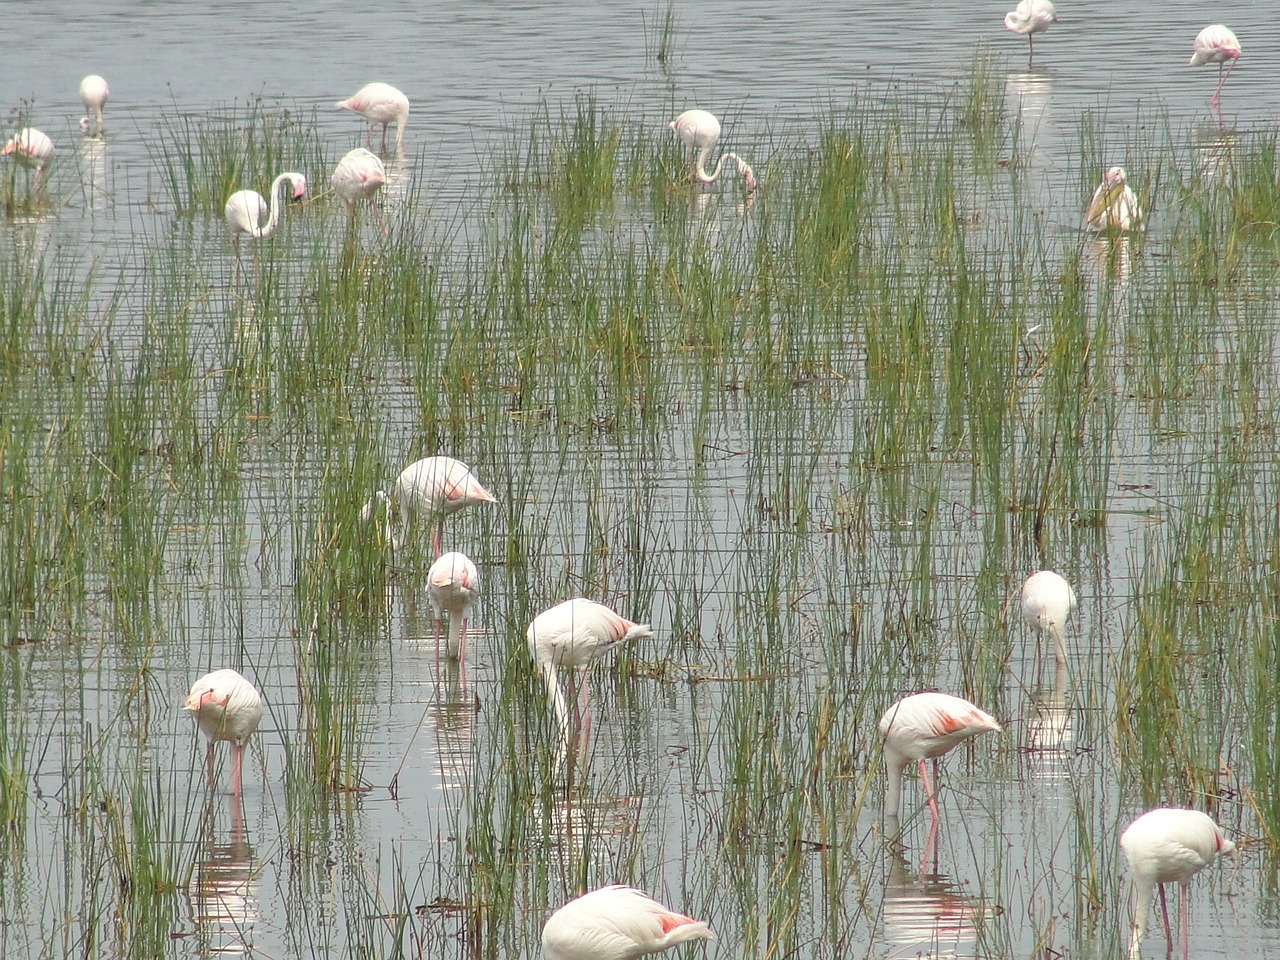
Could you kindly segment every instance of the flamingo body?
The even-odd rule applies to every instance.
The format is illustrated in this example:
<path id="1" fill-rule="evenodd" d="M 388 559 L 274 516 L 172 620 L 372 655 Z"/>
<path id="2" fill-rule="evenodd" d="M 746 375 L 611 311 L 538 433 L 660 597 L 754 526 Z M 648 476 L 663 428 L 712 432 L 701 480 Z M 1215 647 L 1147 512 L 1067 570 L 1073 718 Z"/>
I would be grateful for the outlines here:
<path id="1" fill-rule="evenodd" d="M 1210 103 L 1217 105 L 1220 101 L 1220 96 L 1223 84 L 1241 55 L 1241 46 L 1235 34 L 1223 24 L 1215 24 L 1202 29 L 1193 42 L 1193 54 L 1190 60 L 1190 66 L 1198 66 L 1208 63 L 1218 64 L 1219 70 L 1219 79 Z M 1224 75 L 1223 66 L 1229 63 Z"/>
<path id="2" fill-rule="evenodd" d="M 387 128 L 393 121 L 396 125 L 396 151 L 400 151 L 410 106 L 407 97 L 400 90 L 386 83 L 374 82 L 363 87 L 352 96 L 336 104 L 336 108 L 350 110 L 364 117 L 370 124 L 366 146 L 371 145 L 374 126 L 378 124 L 382 126 L 381 148 L 385 153 Z"/>
<path id="3" fill-rule="evenodd" d="M 1023 583 L 1021 591 L 1021 610 L 1024 621 L 1029 627 L 1053 638 L 1058 662 L 1066 664 L 1064 633 L 1065 625 L 1078 606 L 1076 595 L 1065 578 L 1053 571 L 1043 570 L 1029 576 Z"/>
<path id="4" fill-rule="evenodd" d="M 1104 231 L 1115 230 L 1123 232 L 1142 229 L 1142 214 L 1134 191 L 1127 184 L 1126 173 L 1122 167 L 1113 166 L 1106 173 L 1103 181 L 1095 190 L 1085 215 L 1087 225 L 1094 230 Z"/>
<path id="5" fill-rule="evenodd" d="M 296 172 L 284 172 L 277 176 L 270 187 L 270 203 L 255 191 L 249 189 L 236 191 L 228 198 L 224 210 L 224 215 L 232 236 L 233 246 L 238 256 L 241 234 L 254 239 L 264 238 L 274 231 L 280 219 L 282 187 L 286 180 L 291 186 L 293 199 L 299 199 L 305 195 L 307 187 L 306 176 Z"/>
<path id="6" fill-rule="evenodd" d="M 109 96 L 109 87 L 104 78 L 94 73 L 83 78 L 80 84 L 79 92 L 82 103 L 86 111 L 94 116 L 96 121 L 91 136 L 101 136 L 104 131 L 103 108 Z M 90 125 L 90 117 L 84 117 L 81 122 L 82 129 L 89 133 Z"/>
<path id="7" fill-rule="evenodd" d="M 1120 837 L 1120 846 L 1131 867 L 1135 895 L 1133 928 L 1129 957 L 1136 960 L 1146 927 L 1146 921 L 1156 890 L 1160 893 L 1170 957 L 1173 951 L 1172 931 L 1169 927 L 1164 883 L 1180 883 L 1180 922 L 1184 960 L 1188 957 L 1189 881 L 1221 855 L 1235 854 L 1236 846 L 1207 814 L 1195 810 L 1172 808 L 1158 808 L 1145 813 L 1128 826 Z"/>
<path id="8" fill-rule="evenodd" d="M 411 463 L 399 475 L 390 494 L 380 490 L 363 506 L 361 517 L 368 520 L 379 502 L 384 502 L 398 511 L 400 522 L 400 535 L 390 530 L 390 537 L 396 549 L 403 546 L 415 517 L 426 519 L 446 516 L 471 505 L 496 501 L 496 497 L 485 489 L 465 463 L 449 456 L 431 456 Z M 433 546 L 437 557 L 441 552 L 441 531 L 438 525 L 433 538 Z"/>
<path id="9" fill-rule="evenodd" d="M 1048 30 L 1058 19 L 1054 5 L 1050 0 L 1021 0 L 1013 10 L 1006 14 L 1004 21 L 1006 29 L 1016 34 L 1028 36 L 1029 46 L 1029 67 L 1033 64 L 1034 52 L 1034 35 Z"/>
<path id="10" fill-rule="evenodd" d="M 569 902 L 553 913 L 544 926 L 542 936 L 543 953 L 547 960 L 630 960 L 661 952 L 682 943 L 697 939 L 714 939 L 714 935 L 707 924 L 671 910 L 634 888 L 622 885 L 609 885 L 587 893 Z"/>
<path id="11" fill-rule="evenodd" d="M 433 563 L 427 574 L 428 595 L 438 621 L 447 613 L 449 618 L 448 649 L 449 656 L 460 660 L 465 654 L 466 632 L 470 610 L 479 594 L 479 575 L 476 566 L 464 553 L 450 552 L 442 555 Z"/>
<path id="12" fill-rule="evenodd" d="M 25 167 L 36 171 L 34 189 L 39 189 L 44 169 L 52 159 L 55 151 L 54 145 L 50 138 L 40 130 L 28 127 L 22 129 L 8 141 L 0 152 L 2 156 L 13 156 L 18 163 Z"/>
<path id="13" fill-rule="evenodd" d="M 192 686 L 183 709 L 194 714 L 199 729 L 209 740 L 209 757 L 212 764 L 214 743 L 225 740 L 231 744 L 234 757 L 233 793 L 238 796 L 242 788 L 243 751 L 248 738 L 257 729 L 263 713 L 261 695 L 253 684 L 233 669 L 221 669 L 199 678 Z"/>
<path id="14" fill-rule="evenodd" d="M 902 773 L 908 762 L 918 761 L 924 787 L 933 817 L 937 819 L 936 793 L 931 790 L 924 760 L 938 758 L 961 743 L 984 732 L 999 732 L 1002 728 L 993 717 L 965 699 L 937 692 L 926 692 L 905 697 L 895 702 L 880 719 L 879 728 L 885 738 L 884 755 L 888 779 L 885 806 L 885 812 L 896 817 L 900 806 Z"/>
<path id="15" fill-rule="evenodd" d="M 703 184 L 712 183 L 719 179 L 726 161 L 733 160 L 744 181 L 749 194 L 758 187 L 752 168 L 733 152 L 722 154 L 713 171 L 708 174 L 705 164 L 721 133 L 720 123 L 709 111 L 692 109 L 682 113 L 668 125 L 681 142 L 696 152 L 694 175 L 697 182 Z"/>
<path id="16" fill-rule="evenodd" d="M 350 151 L 340 160 L 331 176 L 331 186 L 348 205 L 352 227 L 355 223 L 356 206 L 362 200 L 371 199 L 387 182 L 386 168 L 380 158 L 366 148 L 357 148 Z M 386 236 L 387 231 L 380 211 L 374 202 L 374 210 Z"/>

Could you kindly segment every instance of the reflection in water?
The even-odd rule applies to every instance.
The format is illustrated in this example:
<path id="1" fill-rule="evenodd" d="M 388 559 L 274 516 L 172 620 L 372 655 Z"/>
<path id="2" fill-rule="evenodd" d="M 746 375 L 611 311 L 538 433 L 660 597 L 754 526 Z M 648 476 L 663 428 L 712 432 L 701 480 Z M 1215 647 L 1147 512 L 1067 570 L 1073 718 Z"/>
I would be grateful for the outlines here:
<path id="1" fill-rule="evenodd" d="M 207 841 L 196 859 L 192 879 L 187 889 L 189 912 L 198 932 L 202 955 L 245 956 L 253 952 L 252 939 L 253 928 L 260 915 L 257 873 L 253 847 L 248 840 L 237 802 L 228 803 L 232 820 L 228 832 L 219 839 L 216 818 L 215 801 L 211 800 L 203 819 L 207 829 Z"/>
<path id="2" fill-rule="evenodd" d="M 408 202 L 412 181 L 412 167 L 408 162 L 402 147 L 385 161 L 386 183 L 379 196 L 374 198 L 374 203 L 381 201 L 385 218 L 389 219 Z"/>
<path id="3" fill-rule="evenodd" d="M 103 211 L 108 209 L 109 205 L 107 193 L 107 152 L 105 139 L 94 137 L 86 137 L 81 140 L 79 148 L 80 160 L 79 173 L 81 189 L 87 209 L 94 211 Z"/>
<path id="4" fill-rule="evenodd" d="M 1053 688 L 1034 690 L 1029 697 L 1023 726 L 1025 738 L 1022 748 L 1028 754 L 1031 777 L 1044 780 L 1064 780 L 1066 759 L 1074 741 L 1074 725 L 1072 713 L 1066 702 L 1067 669 L 1064 664 L 1056 663 Z"/>
<path id="5" fill-rule="evenodd" d="M 1005 82 L 1006 105 L 1010 113 L 1018 118 L 1020 144 L 1025 152 L 1026 162 L 1033 168 L 1044 168 L 1053 165 L 1045 146 L 1046 141 L 1050 139 L 1047 131 L 1041 135 L 1053 91 L 1053 85 L 1049 75 L 1041 72 L 1019 72 L 1007 74 Z"/>
<path id="6" fill-rule="evenodd" d="M 1239 136 L 1233 131 L 1214 125 L 1204 129 L 1196 136 L 1192 149 L 1196 168 L 1202 178 L 1225 185 L 1230 183 L 1234 160 L 1234 152 Z"/>
<path id="7" fill-rule="evenodd" d="M 984 918 L 991 911 L 979 901 L 963 893 L 961 887 L 947 876 L 935 872 L 912 874 L 908 865 L 892 846 L 887 851 L 889 866 L 883 910 L 885 939 L 899 948 L 898 954 L 905 956 L 958 957 L 963 947 L 976 940 L 975 918 Z"/>
<path id="8" fill-rule="evenodd" d="M 573 876 L 583 862 L 612 863 L 625 853 L 624 840 L 634 839 L 639 833 L 639 825 L 643 804 L 643 796 L 590 797 L 585 790 L 571 790 L 565 795 L 560 795 L 549 808 L 542 808 L 537 812 L 544 834 L 566 876 Z"/>
<path id="9" fill-rule="evenodd" d="M 437 674 L 436 693 L 431 710 L 436 745 L 435 760 L 441 789 L 458 789 L 469 793 L 474 762 L 474 738 L 479 709 L 478 701 L 468 693 L 457 661 L 445 660 L 441 667 L 443 675 Z"/>

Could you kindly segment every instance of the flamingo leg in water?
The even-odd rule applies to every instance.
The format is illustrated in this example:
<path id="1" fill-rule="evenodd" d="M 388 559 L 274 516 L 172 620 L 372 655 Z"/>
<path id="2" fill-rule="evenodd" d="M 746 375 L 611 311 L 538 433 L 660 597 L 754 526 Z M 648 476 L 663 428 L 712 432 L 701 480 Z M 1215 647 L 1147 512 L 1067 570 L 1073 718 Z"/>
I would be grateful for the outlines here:
<path id="1" fill-rule="evenodd" d="M 1189 881 L 1180 883 L 1180 919 L 1182 952 L 1183 960 L 1189 960 Z"/>
<path id="2" fill-rule="evenodd" d="M 933 823 L 936 825 L 940 817 L 934 786 L 930 783 L 925 760 L 921 759 L 918 764 L 928 804 L 930 808 Z M 937 759 L 933 760 L 934 768 L 934 777 L 937 781 Z"/>
<path id="3" fill-rule="evenodd" d="M 432 541 L 435 558 L 438 559 L 443 554 L 442 547 L 442 542 L 443 522 L 441 521 L 435 527 L 433 531 L 433 537 Z"/>
<path id="4" fill-rule="evenodd" d="M 232 791 L 234 797 L 240 798 L 242 791 L 244 744 L 232 741 L 232 747 L 234 762 L 233 785 Z"/>
<path id="5" fill-rule="evenodd" d="M 211 789 L 214 785 L 215 777 L 214 741 L 210 740 L 208 747 L 206 762 L 208 784 Z"/>
<path id="6" fill-rule="evenodd" d="M 1166 932 L 1167 945 L 1168 949 L 1168 956 L 1172 958 L 1174 948 L 1173 931 L 1170 925 L 1164 884 L 1160 883 L 1158 886 L 1162 915 Z"/>

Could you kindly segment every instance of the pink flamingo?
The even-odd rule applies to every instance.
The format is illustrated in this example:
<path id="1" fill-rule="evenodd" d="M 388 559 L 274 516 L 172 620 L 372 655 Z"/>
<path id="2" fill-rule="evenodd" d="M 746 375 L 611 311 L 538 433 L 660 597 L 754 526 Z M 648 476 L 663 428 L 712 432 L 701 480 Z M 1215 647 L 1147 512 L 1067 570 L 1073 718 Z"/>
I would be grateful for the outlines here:
<path id="1" fill-rule="evenodd" d="M 234 252 L 239 258 L 241 234 L 245 234 L 254 239 L 265 238 L 274 231 L 279 221 L 281 209 L 282 186 L 287 180 L 292 186 L 292 199 L 297 200 L 305 195 L 307 187 L 306 176 L 296 172 L 284 172 L 275 178 L 270 189 L 270 206 L 258 192 L 248 189 L 236 191 L 228 198 L 224 210 L 225 219 L 231 232 Z"/>
<path id="2" fill-rule="evenodd" d="M 1002 729 L 994 718 L 965 699 L 937 692 L 925 692 L 902 698 L 893 704 L 880 719 L 879 728 L 885 738 L 884 755 L 888 779 L 885 804 L 885 814 L 895 817 L 899 815 L 903 771 L 909 761 L 918 761 L 923 786 L 934 823 L 939 820 L 936 793 L 930 783 L 925 763 L 925 759 L 933 759 L 936 782 L 938 758 L 959 744 L 984 732 L 998 732 Z"/>
<path id="3" fill-rule="evenodd" d="M 718 179 L 727 160 L 733 160 L 742 177 L 748 194 L 757 190 L 757 182 L 751 167 L 735 153 L 727 152 L 722 154 L 711 174 L 706 172 L 705 164 L 721 133 L 720 122 L 706 110 L 692 109 L 681 114 L 668 126 L 687 147 L 697 151 L 694 167 L 694 177 L 699 184 L 710 184 Z"/>
<path id="4" fill-rule="evenodd" d="M 385 167 L 380 158 L 366 148 L 356 148 L 344 155 L 337 165 L 331 177 L 331 186 L 348 205 L 351 229 L 355 228 L 357 203 L 363 199 L 370 199 L 384 236 L 389 234 L 377 203 L 372 198 L 388 182 Z"/>
<path id="5" fill-rule="evenodd" d="M 1137 960 L 1155 890 L 1159 890 L 1161 908 L 1166 931 L 1169 957 L 1173 955 L 1173 936 L 1169 921 L 1164 883 L 1180 883 L 1180 917 L 1182 957 L 1188 960 L 1189 922 L 1189 883 L 1191 878 L 1213 862 L 1220 855 L 1235 854 L 1236 846 L 1208 815 L 1195 810 L 1174 808 L 1157 808 L 1140 816 L 1124 830 L 1119 842 L 1133 873 L 1135 909 L 1129 954 L 1130 960 Z"/>
<path id="6" fill-rule="evenodd" d="M 89 116 L 81 119 L 81 128 L 91 136 L 101 137 L 104 132 L 103 107 L 109 97 L 109 88 L 104 78 L 95 74 L 91 74 L 82 79 L 79 89 L 80 97 L 86 111 L 96 116 L 96 124 L 90 134 L 90 128 L 93 124 Z"/>
<path id="7" fill-rule="evenodd" d="M 548 918 L 542 932 L 542 947 L 546 960 L 631 960 L 664 951 L 679 944 L 698 939 L 716 939 L 707 923 L 673 911 L 634 888 L 622 885 L 608 885 L 587 893 L 563 905 Z"/>
<path id="8" fill-rule="evenodd" d="M 1142 213 L 1133 190 L 1127 184 L 1127 177 L 1123 167 L 1113 166 L 1106 172 L 1103 182 L 1096 188 L 1086 212 L 1086 222 L 1089 227 L 1098 231 L 1117 230 L 1123 232 L 1142 229 Z"/>
<path id="9" fill-rule="evenodd" d="M 1214 95 L 1210 99 L 1211 104 L 1218 106 L 1223 84 L 1241 55 L 1241 46 L 1235 34 L 1223 24 L 1215 24 L 1202 29 L 1193 42 L 1193 54 L 1190 61 L 1190 66 L 1198 66 L 1208 63 L 1216 63 L 1219 68 L 1219 76 Z M 1224 74 L 1222 66 L 1231 61 Z"/>
<path id="10" fill-rule="evenodd" d="M 0 156 L 12 155 L 17 162 L 26 168 L 36 170 L 33 191 L 39 192 L 44 169 L 51 160 L 55 152 L 54 145 L 48 136 L 38 129 L 28 127 L 22 129 L 8 141 L 0 152 Z"/>
<path id="11" fill-rule="evenodd" d="M 248 737 L 256 730 L 263 713 L 261 694 L 251 683 L 235 670 L 223 669 L 208 674 L 195 681 L 182 709 L 194 713 L 199 728 L 209 740 L 208 761 L 210 779 L 213 773 L 214 746 L 217 741 L 230 742 L 234 758 L 233 795 L 239 797 L 242 791 L 243 754 Z"/>
<path id="12" fill-rule="evenodd" d="M 1034 34 L 1047 31 L 1051 25 L 1059 21 L 1053 3 L 1048 0 L 1020 0 L 1015 9 L 1006 14 L 1004 21 L 1006 29 L 1017 34 L 1027 36 L 1029 44 L 1029 54 L 1028 69 L 1032 68 L 1034 57 Z"/>
<path id="13" fill-rule="evenodd" d="M 1064 636 L 1065 625 L 1078 605 L 1076 596 L 1070 585 L 1061 575 L 1049 570 L 1043 570 L 1029 576 L 1023 583 L 1021 591 L 1021 609 L 1024 622 L 1033 629 L 1052 638 L 1055 643 L 1055 655 L 1058 663 L 1065 664 L 1067 660 Z"/>
<path id="14" fill-rule="evenodd" d="M 387 505 L 387 536 L 397 550 L 403 546 L 415 516 L 425 519 L 439 518 L 433 534 L 433 551 L 438 558 L 442 552 L 443 517 L 474 504 L 496 501 L 496 497 L 485 489 L 466 464 L 459 460 L 445 456 L 434 456 L 418 460 L 408 466 L 400 473 L 390 494 L 379 489 L 361 510 L 361 518 L 366 521 L 372 518 L 375 509 L 381 502 Z M 400 521 L 400 535 L 396 535 L 390 516 L 392 505 L 397 509 Z"/>
<path id="15" fill-rule="evenodd" d="M 435 615 L 437 645 L 439 640 L 439 624 L 445 613 L 449 616 L 447 647 L 448 655 L 455 660 L 462 660 L 465 654 L 466 634 L 470 610 L 479 594 L 479 575 L 475 564 L 463 553 L 451 552 L 441 555 L 432 565 L 427 574 L 428 595 Z"/>
<path id="16" fill-rule="evenodd" d="M 366 146 L 370 146 L 375 124 L 382 124 L 381 151 L 386 152 L 387 126 L 394 121 L 397 127 L 396 142 L 396 151 L 401 152 L 404 130 L 410 107 L 408 99 L 400 90 L 386 83 L 376 82 L 362 87 L 356 94 L 336 104 L 336 108 L 350 110 L 366 118 L 370 123 Z"/>

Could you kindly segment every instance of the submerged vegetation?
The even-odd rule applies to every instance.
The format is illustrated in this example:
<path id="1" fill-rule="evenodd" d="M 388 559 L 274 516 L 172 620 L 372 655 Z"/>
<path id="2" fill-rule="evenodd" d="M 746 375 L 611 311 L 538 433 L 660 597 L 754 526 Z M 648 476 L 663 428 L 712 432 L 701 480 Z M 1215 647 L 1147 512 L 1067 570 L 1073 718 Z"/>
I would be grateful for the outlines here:
<path id="1" fill-rule="evenodd" d="M 1075 210 L 1046 203 L 1027 137 L 982 58 L 955 90 L 866 90 L 753 147 L 762 189 L 745 198 L 735 180 L 702 190 L 683 180 L 689 158 L 634 106 L 585 93 L 536 108 L 501 147 L 484 144 L 484 191 L 443 214 L 400 157 L 383 200 L 390 236 L 368 224 L 352 245 L 341 203 L 315 198 L 235 263 L 220 218 L 227 193 L 293 167 L 321 185 L 338 154 L 310 118 L 264 103 L 164 121 L 153 159 L 160 213 L 133 245 L 91 261 L 12 219 L 0 257 L 0 490 L 0 612 L 0 952 L 7 958 L 213 955 L 237 945 L 273 956 L 532 956 L 545 912 L 588 886 L 631 881 L 712 922 L 727 956 L 883 956 L 886 944 L 992 955 L 1114 956 L 1125 904 L 1115 837 L 1134 812 L 1162 803 L 1199 807 L 1270 855 L 1280 844 L 1280 650 L 1277 623 L 1277 189 L 1275 133 L 1185 150 L 1161 123 L 1126 145 L 1125 163 L 1152 222 L 1147 237 L 1082 233 L 1079 214 L 1104 164 L 1091 118 L 1081 122 Z M 392 550 L 359 507 L 407 462 L 436 452 L 463 458 L 499 497 L 495 506 L 450 517 L 446 540 L 481 566 L 484 601 L 462 670 L 436 656 L 423 543 Z M 879 714 L 901 694 L 935 687 L 972 698 L 1004 722 L 1009 732 L 950 758 L 938 860 L 918 871 L 924 823 L 908 814 L 901 847 L 882 834 Z M 525 652 L 524 628 L 538 611 L 576 593 L 608 602 L 656 631 L 591 680 L 593 739 L 567 760 Z M 193 675 L 228 665 L 256 678 L 269 713 L 251 748 L 244 810 L 205 784 L 200 746 L 176 706 Z M 1017 584 L 1041 566 L 1062 571 L 1083 598 L 1060 675 L 1016 613 Z M 672 6 L 650 32 L 651 57 L 666 64 L 675 38 Z M 911 926 L 911 907 L 958 919 L 949 934 Z"/>

